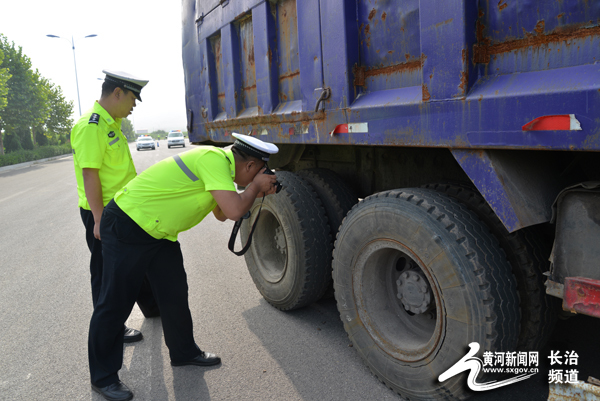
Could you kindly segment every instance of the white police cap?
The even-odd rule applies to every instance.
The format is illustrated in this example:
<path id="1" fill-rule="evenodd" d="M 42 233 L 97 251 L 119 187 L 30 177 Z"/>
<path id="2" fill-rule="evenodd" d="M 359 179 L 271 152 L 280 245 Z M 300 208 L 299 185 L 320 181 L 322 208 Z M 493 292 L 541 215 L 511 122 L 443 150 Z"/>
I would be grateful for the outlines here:
<path id="1" fill-rule="evenodd" d="M 245 153 L 251 156 L 256 157 L 264 161 L 268 161 L 270 155 L 278 153 L 278 147 L 271 143 L 264 142 L 257 138 L 250 136 L 235 133 L 231 135 L 237 139 L 232 147 L 236 147 Z"/>
<path id="2" fill-rule="evenodd" d="M 136 97 L 139 101 L 143 101 L 140 96 L 142 88 L 150 81 L 144 80 L 122 71 L 108 70 L 101 71 L 106 74 L 105 81 L 107 81 L 122 87 L 133 92 Z"/>

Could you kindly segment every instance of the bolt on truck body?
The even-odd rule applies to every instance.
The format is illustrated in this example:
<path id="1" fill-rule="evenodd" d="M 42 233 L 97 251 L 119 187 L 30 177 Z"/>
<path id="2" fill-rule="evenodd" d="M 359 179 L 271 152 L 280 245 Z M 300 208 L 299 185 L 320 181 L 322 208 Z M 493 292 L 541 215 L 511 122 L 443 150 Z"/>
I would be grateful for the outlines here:
<path id="1" fill-rule="evenodd" d="M 399 394 L 413 399 L 462 398 L 468 395 L 460 375 L 441 383 L 436 377 L 463 356 L 468 343 L 477 342 L 487 351 L 538 350 L 547 339 L 560 309 L 600 317 L 600 77 L 600 3 L 582 0 L 454 1 L 423 0 L 391 1 L 357 0 L 183 0 L 183 54 L 189 139 L 194 144 L 230 144 L 233 131 L 276 143 L 281 150 L 270 162 L 284 188 L 280 194 L 266 198 L 251 249 L 244 257 L 258 290 L 273 306 L 287 311 L 316 301 L 332 288 L 347 333 L 373 373 Z M 254 217 L 241 226 L 245 237 Z"/>

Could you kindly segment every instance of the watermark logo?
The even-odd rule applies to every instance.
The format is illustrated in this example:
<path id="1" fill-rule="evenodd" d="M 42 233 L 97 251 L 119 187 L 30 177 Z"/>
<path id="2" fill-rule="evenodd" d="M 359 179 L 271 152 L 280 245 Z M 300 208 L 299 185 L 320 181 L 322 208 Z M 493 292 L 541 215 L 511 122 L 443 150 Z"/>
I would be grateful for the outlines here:
<path id="1" fill-rule="evenodd" d="M 551 367 L 557 367 L 549 369 L 549 378 L 548 376 L 549 383 L 577 383 L 579 370 L 572 368 L 578 364 L 578 354 L 574 351 L 566 351 L 562 356 L 559 351 L 551 351 L 549 358 Z"/>
<path id="2" fill-rule="evenodd" d="M 467 381 L 468 387 L 474 391 L 485 391 L 494 389 L 516 383 L 529 378 L 539 372 L 539 360 L 537 352 L 494 352 L 486 351 L 483 355 L 483 362 L 480 358 L 475 357 L 481 346 L 475 342 L 469 344 L 470 349 L 465 356 L 450 368 L 439 376 L 438 380 L 442 382 L 452 377 L 465 371 L 469 370 Z M 485 373 L 513 373 L 517 376 L 500 381 L 493 381 L 482 383 L 477 382 L 477 377 L 482 370 Z"/>

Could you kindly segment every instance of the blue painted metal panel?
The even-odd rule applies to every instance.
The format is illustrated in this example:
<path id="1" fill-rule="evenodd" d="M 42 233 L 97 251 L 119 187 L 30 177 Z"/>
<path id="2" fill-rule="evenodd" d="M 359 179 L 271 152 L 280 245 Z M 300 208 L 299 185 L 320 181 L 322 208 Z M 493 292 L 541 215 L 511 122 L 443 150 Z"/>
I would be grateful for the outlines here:
<path id="1" fill-rule="evenodd" d="M 477 24 L 478 42 L 488 49 L 491 54 L 489 63 L 480 66 L 482 75 L 491 74 L 505 74 L 520 71 L 534 71 L 561 68 L 595 62 L 600 59 L 600 41 L 598 37 L 600 21 L 600 2 L 584 0 L 558 1 L 522 0 L 504 0 L 499 2 L 481 2 Z M 585 34 L 586 28 L 595 28 L 595 33 Z"/>
<path id="2" fill-rule="evenodd" d="M 471 150 L 456 149 L 451 152 L 466 173 L 472 178 L 473 182 L 490 205 L 503 222 L 506 228 L 511 232 L 521 227 L 519 219 L 506 191 L 500 176 L 497 172 L 494 164 L 488 152 L 479 150 L 475 151 Z"/>
<path id="3" fill-rule="evenodd" d="M 230 24 L 240 17 L 249 13 L 257 6 L 265 2 L 265 0 L 233 0 L 218 6 L 204 17 L 201 15 L 195 15 L 194 18 L 196 22 L 197 37 L 199 41 L 211 36 L 219 30 Z M 188 14 L 188 18 L 192 18 L 191 14 Z"/>
<path id="4" fill-rule="evenodd" d="M 400 2 L 378 2 L 374 0 L 357 0 L 357 19 L 359 39 L 359 66 L 365 70 L 365 82 L 360 92 L 367 93 L 382 90 L 421 85 L 422 81 L 421 60 L 421 33 L 419 17 L 419 0 L 412 0 Z"/>
<path id="5" fill-rule="evenodd" d="M 240 49 L 240 65 L 241 83 L 240 92 L 241 98 L 240 102 L 244 114 L 255 115 L 258 113 L 257 108 L 257 99 L 255 69 L 255 60 L 254 41 L 253 26 L 251 14 L 239 20 L 234 24 L 236 33 L 239 37 Z"/>
<path id="6" fill-rule="evenodd" d="M 299 58 L 300 86 L 303 111 L 313 110 L 320 95 L 323 84 L 323 70 L 321 46 L 321 37 L 319 5 L 319 0 L 302 0 L 297 2 L 298 30 L 298 51 L 303 56 Z"/>
<path id="7" fill-rule="evenodd" d="M 475 7 L 468 7 L 465 2 L 441 2 L 434 0 L 420 0 L 420 7 L 428 12 L 420 13 L 421 37 L 421 50 L 424 55 L 423 60 L 423 101 L 433 101 L 444 99 L 461 98 L 465 96 L 469 87 L 469 50 L 475 42 L 475 35 L 473 29 L 468 29 L 474 26 L 477 16 L 477 11 Z"/>
<path id="8" fill-rule="evenodd" d="M 485 26 L 485 35 L 494 43 L 504 42 L 535 34 L 539 31 L 551 32 L 571 29 L 573 24 L 597 25 L 600 21 L 598 17 L 600 13 L 600 2 L 585 0 L 555 1 L 525 0 L 501 0 L 503 1 L 479 2 L 480 10 Z"/>
<path id="9" fill-rule="evenodd" d="M 222 58 L 222 63 L 226 110 L 227 118 L 236 117 L 241 109 L 241 74 L 240 51 L 240 44 L 238 35 L 236 34 L 234 26 L 231 24 L 221 28 Z"/>
<path id="10" fill-rule="evenodd" d="M 296 8 L 296 0 L 288 0 L 283 2 L 277 3 L 276 10 L 277 32 L 277 58 L 279 86 L 279 99 L 280 103 L 292 102 L 301 100 L 299 62 L 298 33 L 298 22 Z"/>
<path id="11" fill-rule="evenodd" d="M 325 109 L 333 109 L 346 108 L 353 102 L 356 95 L 353 86 L 353 76 L 352 67 L 359 62 L 358 47 L 358 33 L 356 27 L 356 4 L 352 1 L 336 0 L 320 1 L 320 13 L 323 53 L 323 69 L 325 86 L 331 87 L 331 96 L 325 105 Z"/>
<path id="12" fill-rule="evenodd" d="M 221 64 L 221 39 L 220 34 L 212 37 L 201 42 L 201 49 L 204 56 L 204 65 L 201 71 L 201 81 L 205 83 L 208 87 L 203 93 L 203 97 L 205 100 L 203 108 L 201 111 L 203 115 L 210 116 L 211 121 L 220 113 L 225 111 L 222 73 Z"/>
<path id="13" fill-rule="evenodd" d="M 259 109 L 259 114 L 270 114 L 278 104 L 278 90 L 277 63 L 272 60 L 277 60 L 276 35 L 276 27 L 270 3 L 264 2 L 258 6 L 252 11 L 254 35 L 255 67 L 257 91 L 257 101 Z"/>

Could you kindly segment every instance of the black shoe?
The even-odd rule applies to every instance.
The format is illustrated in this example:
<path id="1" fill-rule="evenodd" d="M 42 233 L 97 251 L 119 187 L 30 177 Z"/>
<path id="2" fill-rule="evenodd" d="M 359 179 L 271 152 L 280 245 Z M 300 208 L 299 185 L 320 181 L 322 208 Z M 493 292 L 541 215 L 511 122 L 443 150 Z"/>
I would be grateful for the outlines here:
<path id="1" fill-rule="evenodd" d="M 215 365 L 221 363 L 221 359 L 217 355 L 207 352 L 202 351 L 201 354 L 192 359 L 188 361 L 182 362 L 171 362 L 171 366 L 184 366 L 188 365 L 205 366 L 210 366 Z"/>
<path id="2" fill-rule="evenodd" d="M 124 343 L 131 343 L 136 342 L 142 340 L 143 336 L 141 332 L 135 329 L 131 328 L 129 328 L 125 326 L 124 341 Z"/>
<path id="3" fill-rule="evenodd" d="M 91 386 L 93 390 L 101 395 L 105 399 L 111 401 L 125 401 L 133 399 L 133 392 L 125 385 L 120 381 L 119 381 L 108 386 L 100 388 L 92 384 Z"/>

